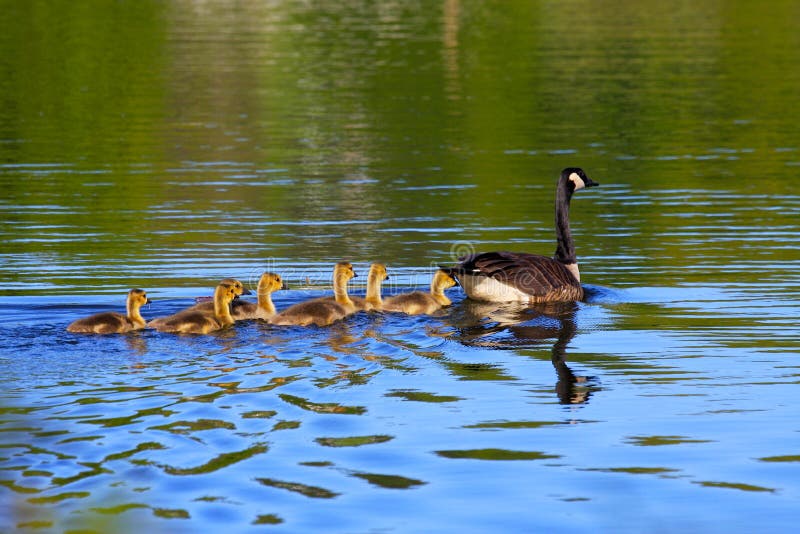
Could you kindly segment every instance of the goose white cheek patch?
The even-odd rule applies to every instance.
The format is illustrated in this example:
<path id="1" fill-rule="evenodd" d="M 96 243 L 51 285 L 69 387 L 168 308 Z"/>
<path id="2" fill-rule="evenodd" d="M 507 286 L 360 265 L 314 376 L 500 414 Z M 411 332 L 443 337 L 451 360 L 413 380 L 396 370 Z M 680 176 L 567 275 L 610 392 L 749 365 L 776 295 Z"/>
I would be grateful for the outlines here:
<path id="1" fill-rule="evenodd" d="M 575 186 L 575 191 L 579 190 L 585 187 L 585 183 L 584 182 L 578 174 L 573 172 L 569 175 L 569 180 L 573 182 Z"/>

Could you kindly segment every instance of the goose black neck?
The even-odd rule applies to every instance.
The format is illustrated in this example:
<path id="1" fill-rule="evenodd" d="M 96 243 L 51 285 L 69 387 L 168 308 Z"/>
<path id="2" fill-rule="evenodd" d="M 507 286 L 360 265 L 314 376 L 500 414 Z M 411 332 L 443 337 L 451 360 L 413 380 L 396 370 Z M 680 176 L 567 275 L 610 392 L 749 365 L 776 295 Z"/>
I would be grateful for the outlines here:
<path id="1" fill-rule="evenodd" d="M 573 264 L 577 263 L 577 259 L 573 240 L 571 235 L 569 217 L 569 209 L 572 192 L 569 181 L 562 178 L 559 182 L 556 193 L 555 208 L 555 223 L 557 239 L 557 248 L 555 254 L 555 259 L 564 264 Z"/>

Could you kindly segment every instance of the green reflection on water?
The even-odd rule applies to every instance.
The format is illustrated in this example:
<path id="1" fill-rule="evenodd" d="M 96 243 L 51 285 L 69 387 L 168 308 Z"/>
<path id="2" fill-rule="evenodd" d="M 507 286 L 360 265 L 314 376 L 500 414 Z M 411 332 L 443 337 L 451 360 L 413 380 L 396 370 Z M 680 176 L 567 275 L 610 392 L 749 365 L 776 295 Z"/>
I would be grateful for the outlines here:
<path id="1" fill-rule="evenodd" d="M 800 135 L 785 110 L 796 108 L 800 46 L 793 26 L 794 2 L 772 2 L 768 11 L 742 1 L 708 5 L 652 6 L 629 1 L 606 8 L 579 2 L 544 4 L 519 1 L 490 4 L 424 1 L 380 6 L 349 2 L 313 6 L 288 2 L 183 9 L 183 2 L 127 4 L 48 2 L 14 3 L 6 19 L 15 21 L 0 39 L 0 181 L 6 225 L 0 228 L 0 255 L 8 260 L 0 271 L 5 295 L 208 284 L 221 271 L 243 276 L 273 260 L 299 268 L 346 258 L 416 267 L 450 260 L 451 243 L 464 240 L 481 248 L 505 247 L 553 253 L 551 186 L 560 167 L 580 163 L 608 189 L 584 195 L 573 209 L 574 231 L 589 280 L 605 284 L 716 280 L 730 276 L 751 281 L 761 276 L 749 268 L 722 275 L 712 267 L 763 258 L 777 264 L 799 261 L 796 247 L 778 247 L 781 229 L 796 229 L 796 209 L 770 210 L 789 190 L 786 176 L 797 163 Z M 762 251 L 752 249 L 753 226 L 773 228 Z M 729 227 L 725 246 L 704 245 L 705 237 Z M 713 255 L 709 270 L 694 267 Z"/>
<path id="2" fill-rule="evenodd" d="M 244 450 L 228 453 L 222 453 L 205 463 L 192 468 L 181 468 L 168 465 L 162 465 L 164 472 L 170 475 L 201 475 L 211 473 L 248 459 L 260 454 L 266 453 L 268 449 L 267 445 L 257 444 Z"/>
<path id="3" fill-rule="evenodd" d="M 289 482 L 266 478 L 256 478 L 255 480 L 263 485 L 287 490 L 298 493 L 311 498 L 323 498 L 328 499 L 333 498 L 339 495 L 338 493 L 319 487 L 293 482 Z"/>
<path id="4" fill-rule="evenodd" d="M 374 444 L 383 443 L 392 440 L 394 436 L 382 435 L 372 435 L 368 436 L 353 436 L 337 438 L 316 438 L 315 441 L 321 445 L 329 447 L 355 447 L 370 444 Z"/>
<path id="5" fill-rule="evenodd" d="M 447 458 L 456 459 L 469 459 L 499 461 L 532 460 L 555 459 L 562 456 L 543 453 L 538 451 L 525 451 L 487 448 L 485 449 L 453 450 L 444 450 L 436 451 L 437 455 Z"/>
<path id="6" fill-rule="evenodd" d="M 419 480 L 397 475 L 392 475 L 368 473 L 353 473 L 353 476 L 363 479 L 373 485 L 388 489 L 409 489 L 426 484 L 426 482 Z"/>

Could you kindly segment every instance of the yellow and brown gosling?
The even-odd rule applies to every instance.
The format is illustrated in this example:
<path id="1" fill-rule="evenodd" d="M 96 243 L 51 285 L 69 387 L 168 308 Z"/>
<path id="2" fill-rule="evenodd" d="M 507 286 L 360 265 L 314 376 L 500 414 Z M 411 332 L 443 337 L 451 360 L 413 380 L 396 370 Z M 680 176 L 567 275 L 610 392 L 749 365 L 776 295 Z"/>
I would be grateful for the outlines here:
<path id="1" fill-rule="evenodd" d="M 257 289 L 257 303 L 248 302 L 238 299 L 234 300 L 231 304 L 231 314 L 235 320 L 248 320 L 253 319 L 268 320 L 276 314 L 276 309 L 272 301 L 271 295 L 274 291 L 282 289 L 283 283 L 281 276 L 277 274 L 269 272 L 264 272 L 260 278 Z"/>
<path id="2" fill-rule="evenodd" d="M 367 279 L 367 287 L 365 297 L 349 296 L 358 310 L 363 310 L 367 311 L 374 310 L 382 310 L 381 283 L 389 278 L 385 265 L 380 263 L 373 263 L 370 267 Z M 336 297 L 325 297 L 329 300 L 334 300 Z"/>
<path id="3" fill-rule="evenodd" d="M 182 313 L 198 311 L 208 314 L 213 314 L 215 309 L 214 296 L 209 299 L 195 304 L 184 309 L 172 315 L 158 318 L 152 320 L 147 323 L 147 327 L 158 329 L 164 321 Z M 239 280 L 232 278 L 227 278 L 220 281 L 219 285 L 232 286 L 234 293 L 234 303 L 241 294 L 252 294 Z"/>
<path id="4" fill-rule="evenodd" d="M 78 333 L 95 333 L 99 334 L 122 333 L 144 328 L 146 324 L 140 313 L 141 306 L 150 303 L 145 291 L 140 289 L 131 289 L 128 293 L 126 303 L 127 314 L 115 312 L 104 312 L 74 321 L 67 327 L 67 331 Z"/>
<path id="5" fill-rule="evenodd" d="M 234 324 L 230 311 L 230 304 L 236 295 L 236 286 L 225 284 L 219 284 L 215 290 L 213 303 L 214 307 L 213 312 L 194 309 L 188 309 L 171 316 L 162 318 L 154 326 L 159 332 L 205 334 L 221 329 Z"/>
<path id="6" fill-rule="evenodd" d="M 403 312 L 410 315 L 421 314 L 431 314 L 451 304 L 451 300 L 444 295 L 444 290 L 458 284 L 449 272 L 440 269 L 434 274 L 431 284 L 429 293 L 418 291 L 398 295 L 385 299 L 382 308 L 385 311 L 390 311 Z"/>
<path id="7" fill-rule="evenodd" d="M 269 322 L 276 325 L 294 325 L 305 326 L 313 324 L 319 326 L 326 326 L 353 313 L 358 309 L 347 293 L 347 283 L 356 275 L 351 264 L 347 262 L 339 262 L 334 268 L 333 280 L 334 290 L 334 299 L 323 297 L 296 304 L 271 318 Z"/>

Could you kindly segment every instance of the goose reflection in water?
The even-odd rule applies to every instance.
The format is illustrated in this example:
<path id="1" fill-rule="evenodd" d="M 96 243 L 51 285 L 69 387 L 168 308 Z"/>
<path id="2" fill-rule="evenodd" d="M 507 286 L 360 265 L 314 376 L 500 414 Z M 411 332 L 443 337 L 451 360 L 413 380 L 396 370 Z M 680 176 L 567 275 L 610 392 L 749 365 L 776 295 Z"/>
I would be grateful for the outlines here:
<path id="1" fill-rule="evenodd" d="M 574 302 L 553 302 L 530 305 L 511 303 L 487 303 L 466 299 L 453 308 L 450 320 L 458 333 L 453 337 L 465 345 L 502 349 L 515 349 L 537 346 L 554 339 L 551 360 L 558 378 L 555 389 L 561 404 L 581 404 L 587 402 L 592 393 L 600 388 L 593 385 L 594 377 L 575 375 L 566 363 L 566 349 L 577 332 L 575 317 L 579 306 Z"/>

